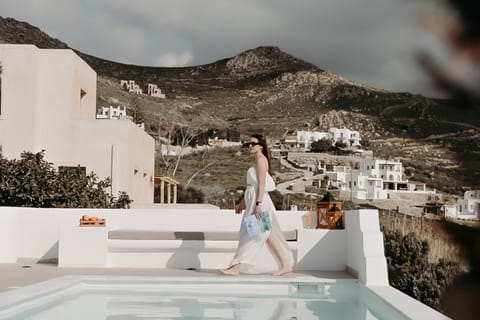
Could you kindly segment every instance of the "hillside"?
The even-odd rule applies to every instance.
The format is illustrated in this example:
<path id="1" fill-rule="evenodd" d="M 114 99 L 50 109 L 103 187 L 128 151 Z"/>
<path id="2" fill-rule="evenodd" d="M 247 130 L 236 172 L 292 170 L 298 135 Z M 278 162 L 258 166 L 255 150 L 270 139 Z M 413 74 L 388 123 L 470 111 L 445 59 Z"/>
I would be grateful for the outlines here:
<path id="1" fill-rule="evenodd" d="M 137 111 L 140 119 L 146 123 L 146 130 L 154 134 L 164 125 L 179 124 L 187 126 L 194 132 L 204 132 L 208 129 L 233 130 L 245 135 L 254 132 L 262 132 L 272 138 L 279 138 L 289 130 L 301 129 L 326 130 L 331 127 L 346 127 L 353 130 L 358 130 L 378 157 L 398 158 L 414 169 L 413 180 L 425 182 L 441 190 L 457 193 L 469 188 L 480 188 L 480 141 L 479 137 L 480 114 L 478 110 L 466 110 L 447 100 L 432 99 L 408 93 L 389 92 L 348 80 L 288 54 L 275 47 L 258 47 L 206 65 L 178 68 L 163 68 L 122 64 L 91 56 L 74 49 L 98 74 L 97 106 L 112 104 L 124 104 Z M 0 17 L 0 43 L 32 43 L 41 48 L 68 48 L 67 44 L 51 37 L 27 23 Z M 119 84 L 120 79 L 134 80 L 142 86 L 148 83 L 156 83 L 166 95 L 167 99 L 134 95 L 122 90 Z"/>

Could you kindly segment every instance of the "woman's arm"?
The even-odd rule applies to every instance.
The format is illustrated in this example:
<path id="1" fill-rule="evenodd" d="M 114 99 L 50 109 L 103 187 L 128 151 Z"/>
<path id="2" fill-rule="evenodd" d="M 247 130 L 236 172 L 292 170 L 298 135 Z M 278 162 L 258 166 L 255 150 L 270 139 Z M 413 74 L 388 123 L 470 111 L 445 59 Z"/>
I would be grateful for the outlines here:
<path id="1" fill-rule="evenodd" d="M 262 213 L 262 204 L 263 198 L 265 191 L 266 175 L 268 167 L 268 163 L 265 158 L 261 157 L 259 157 L 256 161 L 256 170 L 258 185 L 256 196 L 256 202 L 255 211 L 257 218 L 260 218 Z"/>

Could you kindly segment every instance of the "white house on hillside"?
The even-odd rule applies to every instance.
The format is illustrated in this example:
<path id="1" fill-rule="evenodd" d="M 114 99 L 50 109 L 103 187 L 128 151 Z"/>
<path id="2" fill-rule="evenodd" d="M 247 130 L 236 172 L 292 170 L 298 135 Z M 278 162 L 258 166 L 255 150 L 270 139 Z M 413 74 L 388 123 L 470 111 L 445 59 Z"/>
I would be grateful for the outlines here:
<path id="1" fill-rule="evenodd" d="M 99 109 L 97 110 L 96 119 L 118 119 L 127 118 L 126 106 L 119 106 L 115 107 L 110 105 L 109 107 L 103 107 L 103 106 Z"/>
<path id="2" fill-rule="evenodd" d="M 165 99 L 166 96 L 162 92 L 160 88 L 155 84 L 153 84 L 149 83 L 148 85 L 147 83 L 147 95 L 160 98 Z"/>
<path id="3" fill-rule="evenodd" d="M 308 131 L 297 131 L 296 133 L 295 142 L 290 138 L 288 142 L 285 139 L 285 143 L 294 147 L 301 148 L 306 150 L 310 150 L 312 143 L 323 139 L 332 140 L 332 144 L 339 142 L 346 144 L 350 148 L 357 148 L 361 147 L 360 140 L 361 142 L 360 133 L 357 131 L 353 131 L 345 128 L 341 129 L 334 128 L 330 128 L 328 132 Z"/>
<path id="4" fill-rule="evenodd" d="M 136 84 L 134 80 L 122 80 L 121 79 L 120 84 L 122 88 L 130 93 L 141 94 L 143 94 L 143 92 L 141 88 L 140 89 L 140 85 Z"/>
<path id="5" fill-rule="evenodd" d="M 457 212 L 458 216 L 473 216 L 477 219 L 480 219 L 480 190 L 473 190 L 471 191 L 466 191 L 464 194 L 464 198 L 457 201 Z"/>
<path id="6" fill-rule="evenodd" d="M 154 184 L 154 139 L 131 121 L 107 121 L 96 120 L 96 72 L 70 49 L 40 49 L 32 45 L 21 45 L 1 44 L 0 49 L 0 58 L 3 68 L 1 93 L 0 134 L 0 145 L 4 156 L 8 158 L 18 158 L 23 151 L 38 152 L 46 149 L 45 159 L 57 166 L 84 166 L 87 172 L 93 171 L 101 178 L 111 177 L 112 182 L 111 194 L 116 197 L 120 191 L 125 191 L 137 203 L 152 203 Z"/>
<path id="7" fill-rule="evenodd" d="M 458 199 L 455 206 L 450 206 L 445 208 L 445 213 L 446 215 L 454 218 L 472 220 L 480 220 L 480 190 L 473 190 L 469 191 L 465 191 L 463 199 Z"/>
<path id="8" fill-rule="evenodd" d="M 350 130 L 346 128 L 340 129 L 334 128 L 330 128 L 328 132 L 329 135 L 334 142 L 340 142 L 344 143 L 349 147 L 361 147 L 360 140 L 361 142 L 360 133 L 357 131 Z"/>
<path id="9" fill-rule="evenodd" d="M 311 146 L 312 143 L 323 139 L 328 139 L 330 138 L 327 132 L 305 131 L 297 131 L 296 134 L 296 147 L 303 148 L 306 150 L 310 150 Z"/>
<path id="10" fill-rule="evenodd" d="M 352 198 L 359 199 L 398 199 L 407 198 L 414 199 L 411 197 L 423 198 L 427 199 L 428 195 L 434 194 L 436 192 L 427 190 L 425 184 L 418 185 L 411 183 L 403 179 L 403 166 L 401 162 L 397 161 L 374 159 L 364 160 L 359 163 L 359 169 L 351 170 L 347 172 L 344 170 L 336 171 L 327 171 L 326 174 L 330 180 L 328 185 L 346 193 Z"/>

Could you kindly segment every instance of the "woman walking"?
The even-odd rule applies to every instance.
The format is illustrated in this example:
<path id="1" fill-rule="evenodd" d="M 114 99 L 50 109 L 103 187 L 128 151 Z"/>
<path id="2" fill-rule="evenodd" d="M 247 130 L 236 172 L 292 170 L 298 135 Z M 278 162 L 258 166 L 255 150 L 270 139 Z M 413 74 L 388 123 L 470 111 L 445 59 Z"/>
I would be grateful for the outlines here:
<path id="1" fill-rule="evenodd" d="M 260 135 L 251 135 L 250 142 L 246 143 L 249 149 L 249 153 L 254 156 L 255 161 L 255 165 L 249 168 L 247 172 L 247 185 L 244 198 L 236 208 L 236 213 L 240 213 L 245 209 L 242 219 L 239 235 L 239 244 L 235 255 L 229 267 L 219 271 L 226 275 L 238 275 L 241 273 L 262 273 L 271 272 L 276 276 L 284 275 L 292 272 L 293 260 L 293 255 L 281 231 L 275 215 L 275 208 L 268 192 L 275 190 L 275 184 L 270 174 L 271 169 L 266 140 Z M 258 220 L 262 219 L 262 214 L 268 216 L 267 220 L 271 221 L 271 229 L 254 235 L 249 234 L 245 221 L 250 215 L 254 215 Z"/>

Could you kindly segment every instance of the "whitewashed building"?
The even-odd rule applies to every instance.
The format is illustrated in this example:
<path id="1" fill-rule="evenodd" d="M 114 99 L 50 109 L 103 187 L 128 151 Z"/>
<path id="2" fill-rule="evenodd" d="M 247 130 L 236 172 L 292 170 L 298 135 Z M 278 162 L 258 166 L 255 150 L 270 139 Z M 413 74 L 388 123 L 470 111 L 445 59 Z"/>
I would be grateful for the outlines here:
<path id="1" fill-rule="evenodd" d="M 102 179 L 109 177 L 112 181 L 111 194 L 116 197 L 120 191 L 125 191 L 137 203 L 152 203 L 154 186 L 154 139 L 131 121 L 108 121 L 96 119 L 96 72 L 70 49 L 40 49 L 32 45 L 21 45 L 1 44 L 0 49 L 0 60 L 3 67 L 1 95 L 0 128 L 0 144 L 3 156 L 7 158 L 18 158 L 23 151 L 38 152 L 45 150 L 45 159 L 57 166 L 82 166 L 89 172 L 93 171 Z"/>
<path id="2" fill-rule="evenodd" d="M 343 191 L 346 196 L 356 199 L 406 199 L 415 195 L 420 196 L 426 199 L 432 194 L 435 194 L 435 190 L 427 190 L 425 184 L 415 184 L 403 179 L 403 166 L 401 162 L 397 161 L 373 159 L 364 160 L 359 163 L 359 169 L 349 170 L 342 169 L 342 170 L 327 171 L 325 176 L 328 176 L 330 187 Z"/>
<path id="3" fill-rule="evenodd" d="M 302 148 L 307 151 L 311 149 L 311 144 L 320 140 L 324 139 L 332 141 L 332 145 L 338 142 L 344 143 L 349 148 L 361 148 L 360 140 L 361 142 L 360 133 L 357 131 L 353 131 L 345 128 L 341 129 L 334 128 L 330 128 L 328 132 L 308 131 L 302 131 L 300 130 L 296 132 L 295 140 L 293 142 L 291 138 L 289 142 L 285 141 L 286 144 L 298 148 Z"/>
<path id="4" fill-rule="evenodd" d="M 480 220 L 480 190 L 471 190 L 464 193 L 463 199 L 458 199 L 456 205 L 452 206 L 445 206 L 445 215 L 454 218 L 469 220 Z"/>
<path id="5" fill-rule="evenodd" d="M 357 147 L 361 147 L 360 140 L 361 142 L 360 133 L 357 131 L 353 131 L 346 128 L 340 129 L 334 128 L 330 128 L 328 132 L 330 139 L 332 139 L 335 143 L 337 142 L 341 142 L 352 148 Z"/>
<path id="6" fill-rule="evenodd" d="M 466 191 L 464 194 L 464 198 L 457 201 L 457 212 L 459 217 L 468 216 L 473 216 L 476 220 L 480 219 L 480 190 L 474 190 L 470 191 Z"/>
<path id="7" fill-rule="evenodd" d="M 312 143 L 323 139 L 329 139 L 331 138 L 327 132 L 307 131 L 297 131 L 296 136 L 296 145 L 298 148 L 302 148 L 306 150 L 310 150 L 311 146 Z"/>
<path id="8" fill-rule="evenodd" d="M 147 83 L 147 95 L 160 98 L 165 99 L 166 96 L 162 92 L 160 88 L 155 84 L 153 84 L 149 83 L 148 85 Z"/>
<path id="9" fill-rule="evenodd" d="M 134 82 L 136 81 L 132 80 L 120 80 L 120 84 L 122 88 L 130 93 L 141 94 L 143 94 L 143 92 L 139 85 Z"/>
<path id="10" fill-rule="evenodd" d="M 126 110 L 127 110 L 125 106 L 119 106 L 115 107 L 110 105 L 109 107 L 103 107 L 103 106 L 99 109 L 97 110 L 96 119 L 118 119 L 127 118 L 127 114 Z"/>

